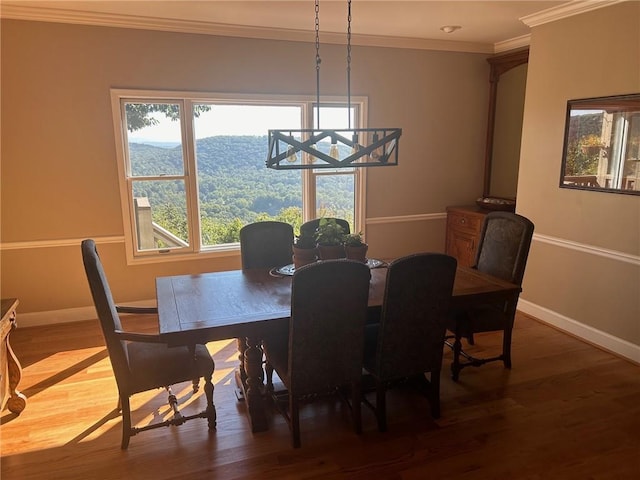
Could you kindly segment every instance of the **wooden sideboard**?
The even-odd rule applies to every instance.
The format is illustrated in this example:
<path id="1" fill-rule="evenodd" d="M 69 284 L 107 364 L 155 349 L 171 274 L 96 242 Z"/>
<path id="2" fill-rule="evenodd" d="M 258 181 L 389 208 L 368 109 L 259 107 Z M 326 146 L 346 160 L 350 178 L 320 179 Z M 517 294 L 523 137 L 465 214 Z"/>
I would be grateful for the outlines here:
<path id="1" fill-rule="evenodd" d="M 9 343 L 9 335 L 12 329 L 16 327 L 16 311 L 19 301 L 15 298 L 9 298 L 5 299 L 1 299 L 1 312 L 2 316 L 0 326 L 0 412 L 6 405 L 10 411 L 16 414 L 20 414 L 26 406 L 26 397 L 17 390 L 17 387 L 22 375 L 22 368 Z"/>
<path id="2" fill-rule="evenodd" d="M 477 247 L 484 218 L 488 212 L 476 206 L 451 206 L 446 208 L 447 214 L 446 239 L 445 252 L 458 260 L 458 265 L 463 266 L 472 266 L 475 261 Z"/>

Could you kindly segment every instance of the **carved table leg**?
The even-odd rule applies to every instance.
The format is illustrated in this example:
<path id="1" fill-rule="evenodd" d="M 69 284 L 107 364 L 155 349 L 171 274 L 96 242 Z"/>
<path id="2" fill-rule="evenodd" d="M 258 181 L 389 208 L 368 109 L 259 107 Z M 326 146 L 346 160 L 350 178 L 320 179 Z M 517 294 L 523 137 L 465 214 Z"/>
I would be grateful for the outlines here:
<path id="1" fill-rule="evenodd" d="M 261 340 L 258 338 L 247 338 L 244 353 L 244 364 L 246 375 L 246 380 L 243 385 L 248 414 L 251 425 L 252 432 L 257 432 L 264 431 L 268 429 L 266 414 L 263 398 L 263 382 L 264 376 L 262 368 L 262 359 L 263 353 L 261 345 Z"/>
<path id="2" fill-rule="evenodd" d="M 235 373 L 236 383 L 236 387 L 235 391 L 236 397 L 239 401 L 243 401 L 245 399 L 244 394 L 245 385 L 246 385 L 247 376 L 245 364 L 245 352 L 247 348 L 246 337 L 236 338 L 238 351 L 239 353 L 238 357 L 239 365 Z"/>

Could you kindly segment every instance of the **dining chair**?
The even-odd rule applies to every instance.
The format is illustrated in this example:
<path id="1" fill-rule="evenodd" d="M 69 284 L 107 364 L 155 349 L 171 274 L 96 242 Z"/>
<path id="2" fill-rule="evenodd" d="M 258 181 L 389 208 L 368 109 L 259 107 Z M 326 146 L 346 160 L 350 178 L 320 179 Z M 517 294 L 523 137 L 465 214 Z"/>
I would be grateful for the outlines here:
<path id="1" fill-rule="evenodd" d="M 301 402 L 316 395 L 342 393 L 344 388 L 351 387 L 351 403 L 344 397 L 351 410 L 356 433 L 361 433 L 361 383 L 364 331 L 367 311 L 370 277 L 370 270 L 365 264 L 352 260 L 340 259 L 320 262 L 302 267 L 294 272 L 292 281 L 291 310 L 288 335 L 267 337 L 264 341 L 266 364 L 267 390 L 271 392 L 276 405 L 287 421 L 291 430 L 293 447 L 297 448 L 301 445 L 299 413 Z M 280 408 L 281 394 L 274 391 L 272 376 L 274 369 L 287 389 L 288 408 Z"/>
<path id="2" fill-rule="evenodd" d="M 363 396 L 363 402 L 375 412 L 379 431 L 386 431 L 386 390 L 396 385 L 409 382 L 417 386 L 428 398 L 432 418 L 440 417 L 440 380 L 447 315 L 456 272 L 457 262 L 454 257 L 436 253 L 420 253 L 399 258 L 389 264 L 379 324 L 367 325 L 365 336 L 364 365 L 365 374 L 373 379 L 375 386 L 375 405 Z"/>
<path id="3" fill-rule="evenodd" d="M 301 234 L 314 235 L 319 225 L 321 218 L 315 218 L 317 219 L 310 220 L 306 222 L 301 225 L 300 230 Z M 350 234 L 350 226 L 348 221 L 344 219 L 338 218 L 331 218 L 327 217 L 326 216 L 327 220 L 333 219 L 338 225 L 342 227 L 344 234 Z"/>
<path id="4" fill-rule="evenodd" d="M 503 361 L 505 368 L 511 368 L 511 340 L 519 294 L 508 301 L 492 304 L 487 304 L 451 311 L 448 322 L 448 330 L 454 334 L 447 338 L 454 340 L 453 344 L 446 342 L 453 349 L 453 361 L 451 367 L 452 378 L 457 382 L 461 370 L 468 366 L 480 366 L 488 362 Z M 474 268 L 480 271 L 521 286 L 535 225 L 526 217 L 510 212 L 495 211 L 486 215 L 482 227 Z M 488 358 L 476 358 L 463 350 L 461 341 L 463 337 L 471 340 L 470 344 L 475 344 L 474 333 L 503 331 L 502 354 Z M 464 357 L 468 362 L 461 362 L 460 357 Z"/>
<path id="5" fill-rule="evenodd" d="M 293 227 L 287 223 L 276 221 L 262 221 L 248 224 L 242 227 L 240 231 L 240 249 L 241 253 L 242 269 L 263 268 L 268 268 L 287 265 L 292 263 Z"/>
<path id="6" fill-rule="evenodd" d="M 142 431 L 172 425 L 176 426 L 194 418 L 207 418 L 209 430 L 216 428 L 216 411 L 213 402 L 213 390 L 212 377 L 215 367 L 214 362 L 205 345 L 169 347 L 158 335 L 123 330 L 119 313 L 136 314 L 158 313 L 156 308 L 116 306 L 100 259 L 93 239 L 87 239 L 80 242 L 85 271 L 117 384 L 119 397 L 118 410 L 122 410 L 123 424 L 121 449 L 127 449 L 131 437 Z M 132 427 L 130 403 L 130 398 L 133 394 L 164 387 L 169 395 L 168 401 L 173 413 L 173 418 L 140 427 Z M 200 376 L 205 379 L 206 410 L 195 415 L 183 416 L 178 409 L 178 400 L 172 392 L 170 386 L 181 382 L 192 381 L 194 394 L 198 389 Z"/>

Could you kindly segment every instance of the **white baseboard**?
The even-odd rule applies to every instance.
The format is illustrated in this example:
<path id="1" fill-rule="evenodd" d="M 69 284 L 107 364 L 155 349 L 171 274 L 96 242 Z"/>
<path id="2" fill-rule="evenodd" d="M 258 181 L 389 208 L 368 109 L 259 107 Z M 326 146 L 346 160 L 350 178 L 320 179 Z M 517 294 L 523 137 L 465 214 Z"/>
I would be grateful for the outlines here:
<path id="1" fill-rule="evenodd" d="M 640 346 L 614 336 L 605 332 L 596 329 L 553 311 L 524 300 L 521 297 L 518 302 L 518 310 L 554 327 L 577 337 L 589 343 L 615 354 L 625 358 L 637 364 L 640 364 Z"/>

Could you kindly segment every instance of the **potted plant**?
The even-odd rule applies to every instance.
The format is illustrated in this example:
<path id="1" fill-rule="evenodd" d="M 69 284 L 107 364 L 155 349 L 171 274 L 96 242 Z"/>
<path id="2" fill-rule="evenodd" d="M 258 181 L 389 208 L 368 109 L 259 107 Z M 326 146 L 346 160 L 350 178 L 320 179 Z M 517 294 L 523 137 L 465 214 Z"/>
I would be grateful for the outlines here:
<path id="1" fill-rule="evenodd" d="M 301 232 L 300 236 L 297 236 L 293 246 L 293 262 L 296 269 L 307 264 L 314 263 L 317 259 L 317 255 L 316 240 L 314 236 Z"/>
<path id="2" fill-rule="evenodd" d="M 356 233 L 348 234 L 344 236 L 344 246 L 346 258 L 356 260 L 365 263 L 367 262 L 366 256 L 368 248 L 368 245 L 362 241 L 362 233 Z"/>
<path id="3" fill-rule="evenodd" d="M 329 219 L 323 217 L 320 220 L 315 233 L 315 237 L 318 248 L 318 254 L 320 259 L 324 260 L 340 258 L 344 258 L 345 254 L 343 242 L 345 233 L 343 227 L 338 224 L 333 218 Z"/>

